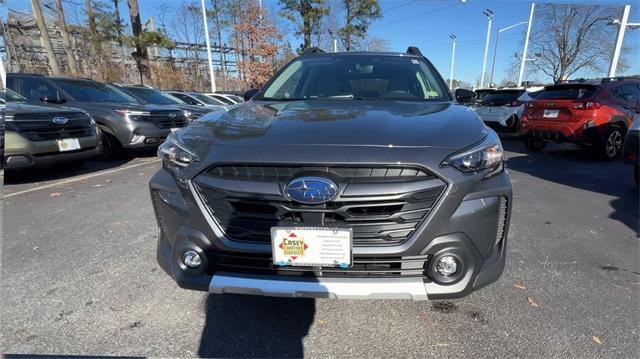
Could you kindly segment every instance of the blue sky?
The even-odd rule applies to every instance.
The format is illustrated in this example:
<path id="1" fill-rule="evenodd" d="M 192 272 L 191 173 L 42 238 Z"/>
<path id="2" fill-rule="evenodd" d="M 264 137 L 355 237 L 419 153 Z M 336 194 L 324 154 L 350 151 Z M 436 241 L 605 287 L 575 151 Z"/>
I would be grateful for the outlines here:
<path id="1" fill-rule="evenodd" d="M 409 45 L 418 46 L 446 78 L 449 73 L 451 50 L 450 33 L 454 33 L 457 37 L 456 63 L 454 73 L 454 78 L 473 83 L 480 78 L 487 24 L 487 18 L 481 13 L 486 7 L 494 11 L 494 16 L 487 68 L 487 79 L 490 71 L 496 29 L 505 27 L 528 19 L 531 1 L 519 0 L 486 1 L 478 0 L 468 0 L 464 2 L 453 0 L 380 0 L 384 18 L 374 23 L 370 29 L 371 36 L 385 39 L 393 51 L 404 51 Z M 498 82 L 503 79 L 509 66 L 513 61 L 515 52 L 521 53 L 526 26 L 522 25 L 501 33 L 495 70 L 494 81 Z M 149 16 L 156 16 L 160 4 L 166 5 L 168 9 L 166 17 L 184 1 L 180 0 L 139 0 L 143 21 Z M 633 61 L 627 74 L 640 74 L 640 30 L 627 30 L 625 37 L 625 44 L 634 44 L 634 50 L 630 57 Z M 285 20 L 280 19 L 277 24 L 282 25 L 293 48 L 297 47 L 301 41 L 293 36 L 293 26 Z M 8 0 L 7 4 L 9 8 L 29 11 L 30 7 L 30 0 Z M 623 1 L 609 0 L 583 1 L 580 3 L 621 5 L 619 14 L 612 14 L 612 18 L 621 17 Z M 640 22 L 640 4 L 636 1 L 628 1 L 632 6 L 629 22 Z M 263 5 L 273 12 L 278 12 L 278 0 L 263 0 Z M 123 17 L 128 14 L 125 0 L 120 0 L 120 6 Z M 541 75 L 524 78 L 544 81 L 548 79 Z M 580 74 L 589 77 L 603 76 L 607 73 L 597 74 Z M 101 0 L 110 4 L 112 0 Z M 75 0 L 78 4 L 84 1 Z"/>

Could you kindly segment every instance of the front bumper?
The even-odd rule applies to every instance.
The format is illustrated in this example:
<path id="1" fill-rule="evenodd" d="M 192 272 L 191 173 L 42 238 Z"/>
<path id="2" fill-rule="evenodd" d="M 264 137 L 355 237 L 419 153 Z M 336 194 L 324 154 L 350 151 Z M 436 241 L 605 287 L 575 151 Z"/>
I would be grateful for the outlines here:
<path id="1" fill-rule="evenodd" d="M 409 241 L 394 246 L 354 246 L 354 263 L 363 258 L 384 262 L 390 258 L 402 262 L 409 258 L 424 256 L 424 266 L 428 267 L 436 257 L 444 253 L 454 253 L 464 260 L 464 270 L 458 282 L 444 285 L 432 280 L 420 264 L 417 276 L 385 276 L 357 277 L 344 272 L 340 275 L 329 275 L 320 271 L 311 272 L 304 276 L 285 275 L 270 268 L 260 267 L 258 271 L 234 270 L 232 266 L 219 262 L 216 253 L 270 259 L 270 245 L 262 246 L 240 244 L 225 237 L 202 209 L 202 204 L 191 191 L 178 185 L 170 173 L 162 168 L 150 182 L 154 210 L 160 227 L 157 254 L 158 263 L 181 287 L 215 293 L 235 293 L 291 297 L 384 299 L 412 299 L 416 300 L 457 298 L 462 297 L 497 280 L 504 269 L 507 237 L 512 196 L 510 179 L 506 171 L 487 180 L 468 179 L 451 186 L 432 214 Z M 202 254 L 203 265 L 200 270 L 186 269 L 180 262 L 181 255 L 189 248 Z M 455 169 L 449 168 L 450 174 L 461 176 Z M 504 208 L 499 205 L 503 200 L 509 205 Z"/>
<path id="2" fill-rule="evenodd" d="M 18 133 L 11 131 L 7 131 L 5 135 L 5 168 L 12 169 L 38 167 L 50 165 L 58 163 L 69 162 L 87 159 L 100 155 L 100 137 L 99 133 L 95 135 L 86 137 L 79 137 L 80 150 L 65 152 L 60 152 L 58 148 L 58 144 L 56 140 L 37 141 L 31 141 L 22 136 Z"/>

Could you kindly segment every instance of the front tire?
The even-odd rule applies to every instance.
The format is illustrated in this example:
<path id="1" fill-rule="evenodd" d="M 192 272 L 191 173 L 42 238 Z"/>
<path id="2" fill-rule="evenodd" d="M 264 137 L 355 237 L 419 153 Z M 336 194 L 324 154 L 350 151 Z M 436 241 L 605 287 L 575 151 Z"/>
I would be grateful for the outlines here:
<path id="1" fill-rule="evenodd" d="M 619 158 L 621 153 L 622 145 L 624 137 L 624 131 L 619 127 L 615 126 L 611 126 L 605 131 L 598 144 L 596 148 L 597 154 L 599 158 L 605 161 L 612 161 Z"/>
<path id="2" fill-rule="evenodd" d="M 543 140 L 539 138 L 531 137 L 525 137 L 524 142 L 525 147 L 530 151 L 535 152 L 540 152 L 546 146 L 546 142 Z"/>
<path id="3" fill-rule="evenodd" d="M 102 132 L 102 143 L 101 150 L 103 158 L 110 160 L 118 159 L 122 157 L 124 153 L 124 149 L 116 137 L 106 132 Z"/>

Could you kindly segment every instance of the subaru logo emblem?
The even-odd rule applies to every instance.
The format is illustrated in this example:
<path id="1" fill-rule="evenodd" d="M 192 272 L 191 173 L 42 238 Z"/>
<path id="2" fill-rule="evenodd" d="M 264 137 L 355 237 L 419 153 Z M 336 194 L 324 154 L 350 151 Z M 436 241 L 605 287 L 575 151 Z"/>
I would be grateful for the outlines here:
<path id="1" fill-rule="evenodd" d="M 175 113 L 169 113 L 168 117 L 171 119 L 175 119 L 177 116 L 177 114 Z"/>
<path id="2" fill-rule="evenodd" d="M 54 117 L 52 120 L 52 121 L 54 124 L 63 125 L 67 123 L 68 121 L 68 119 L 64 117 Z"/>
<path id="3" fill-rule="evenodd" d="M 336 184 L 330 180 L 324 178 L 314 177 L 301 177 L 291 181 L 285 188 L 285 193 L 290 199 L 303 204 L 320 204 L 328 202 L 334 199 L 338 193 L 338 189 Z"/>

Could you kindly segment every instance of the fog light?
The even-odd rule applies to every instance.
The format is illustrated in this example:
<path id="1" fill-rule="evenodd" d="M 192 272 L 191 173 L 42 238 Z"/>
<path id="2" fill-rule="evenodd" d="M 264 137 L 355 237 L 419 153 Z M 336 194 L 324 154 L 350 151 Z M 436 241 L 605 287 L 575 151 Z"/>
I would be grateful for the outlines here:
<path id="1" fill-rule="evenodd" d="M 197 268 L 201 265 L 202 261 L 200 256 L 197 252 L 192 250 L 189 250 L 184 253 L 182 257 L 182 261 L 185 266 L 189 268 Z"/>
<path id="2" fill-rule="evenodd" d="M 457 273 L 458 267 L 458 263 L 455 257 L 451 256 L 442 256 L 438 261 L 436 267 L 436 271 L 440 274 L 444 276 L 451 276 Z"/>

